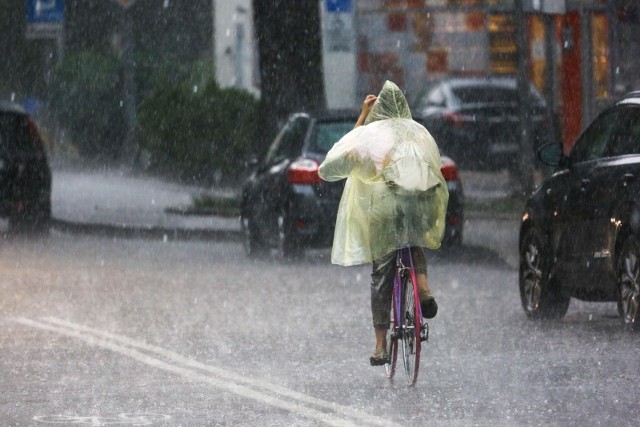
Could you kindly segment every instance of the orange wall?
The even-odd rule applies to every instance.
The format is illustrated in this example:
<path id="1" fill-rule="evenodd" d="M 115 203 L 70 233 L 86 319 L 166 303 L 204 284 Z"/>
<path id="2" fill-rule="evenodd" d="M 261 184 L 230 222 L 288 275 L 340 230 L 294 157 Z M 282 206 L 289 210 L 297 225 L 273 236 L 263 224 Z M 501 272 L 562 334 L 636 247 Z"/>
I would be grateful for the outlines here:
<path id="1" fill-rule="evenodd" d="M 563 46 L 561 79 L 562 89 L 562 114 L 563 144 L 566 154 L 570 150 L 581 131 L 582 103 L 581 95 L 582 93 L 582 84 L 580 64 L 580 16 L 578 12 L 570 12 L 563 16 L 562 40 Z M 573 45 L 569 49 L 564 46 L 567 42 Z"/>

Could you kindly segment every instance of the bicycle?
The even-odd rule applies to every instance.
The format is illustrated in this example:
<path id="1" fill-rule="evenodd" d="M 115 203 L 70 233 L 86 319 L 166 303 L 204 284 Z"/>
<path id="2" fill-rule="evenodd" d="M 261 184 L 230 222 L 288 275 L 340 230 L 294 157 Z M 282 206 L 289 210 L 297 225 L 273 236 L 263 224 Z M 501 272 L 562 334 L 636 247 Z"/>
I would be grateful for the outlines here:
<path id="1" fill-rule="evenodd" d="M 396 271 L 394 278 L 392 295 L 390 335 L 387 341 L 387 348 L 389 360 L 385 365 L 385 374 L 390 380 L 394 377 L 398 353 L 399 340 L 403 343 L 402 347 L 403 363 L 408 385 L 413 386 L 417 381 L 422 343 L 428 341 L 429 330 L 428 323 L 423 319 L 412 254 L 409 246 L 397 249 L 396 262 Z"/>

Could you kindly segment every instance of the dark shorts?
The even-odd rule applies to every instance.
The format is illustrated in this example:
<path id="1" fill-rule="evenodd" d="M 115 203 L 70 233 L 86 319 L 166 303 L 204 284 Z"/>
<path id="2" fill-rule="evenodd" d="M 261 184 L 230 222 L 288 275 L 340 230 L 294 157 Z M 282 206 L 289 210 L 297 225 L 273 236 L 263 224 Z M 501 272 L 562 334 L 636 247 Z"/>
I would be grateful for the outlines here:
<path id="1" fill-rule="evenodd" d="M 390 323 L 390 314 L 393 284 L 396 266 L 396 251 L 394 251 L 374 261 L 372 266 L 371 283 L 371 308 L 374 328 L 379 329 L 389 329 Z M 412 252 L 416 274 L 420 273 L 427 274 L 427 269 L 426 256 L 422 247 L 412 247 Z"/>

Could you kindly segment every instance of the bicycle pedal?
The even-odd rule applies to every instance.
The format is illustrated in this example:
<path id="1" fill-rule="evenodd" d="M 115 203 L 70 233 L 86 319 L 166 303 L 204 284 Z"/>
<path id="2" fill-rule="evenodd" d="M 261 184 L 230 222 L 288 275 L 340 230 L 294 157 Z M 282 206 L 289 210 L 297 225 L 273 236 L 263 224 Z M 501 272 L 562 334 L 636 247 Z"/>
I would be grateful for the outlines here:
<path id="1" fill-rule="evenodd" d="M 425 324 L 421 329 L 420 333 L 420 337 L 421 341 L 428 341 L 429 335 L 429 329 L 428 324 Z"/>

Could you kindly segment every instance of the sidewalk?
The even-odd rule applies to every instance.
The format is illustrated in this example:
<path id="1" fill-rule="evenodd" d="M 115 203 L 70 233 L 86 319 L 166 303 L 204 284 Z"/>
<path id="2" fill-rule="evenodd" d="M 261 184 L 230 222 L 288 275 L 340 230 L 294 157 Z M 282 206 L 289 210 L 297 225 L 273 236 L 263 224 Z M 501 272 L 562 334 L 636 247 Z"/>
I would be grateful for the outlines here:
<path id="1" fill-rule="evenodd" d="M 120 235 L 141 235 L 239 239 L 240 229 L 238 218 L 207 215 L 187 215 L 179 213 L 180 209 L 190 207 L 193 197 L 204 193 L 218 192 L 229 197 L 233 190 L 214 190 L 179 185 L 150 178 L 133 176 L 117 171 L 81 171 L 53 170 L 52 212 L 55 227 L 69 230 L 99 232 Z M 464 245 L 484 247 L 494 251 L 514 269 L 518 264 L 518 236 L 519 218 L 475 216 L 469 214 L 465 220 Z M 494 174 L 463 173 L 462 177 L 467 197 L 480 198 L 504 198 L 509 191 L 508 175 Z"/>
<path id="2" fill-rule="evenodd" d="M 172 208 L 189 207 L 193 197 L 206 190 L 196 187 L 188 187 L 144 177 L 134 177 L 118 171 L 67 171 L 53 170 L 52 213 L 55 226 L 79 229 L 93 229 L 124 233 L 151 234 L 227 234 L 240 233 L 239 220 L 235 218 L 187 215 L 167 212 Z"/>

